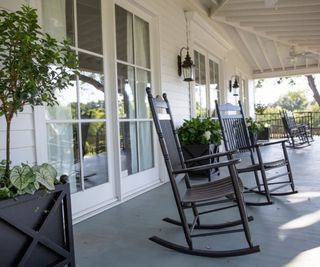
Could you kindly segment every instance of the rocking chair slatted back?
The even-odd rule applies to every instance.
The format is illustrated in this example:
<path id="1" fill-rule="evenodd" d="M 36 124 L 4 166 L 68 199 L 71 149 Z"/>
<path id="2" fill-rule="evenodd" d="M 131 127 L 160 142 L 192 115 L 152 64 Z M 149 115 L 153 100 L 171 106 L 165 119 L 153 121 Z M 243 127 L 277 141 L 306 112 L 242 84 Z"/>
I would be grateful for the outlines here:
<path id="1" fill-rule="evenodd" d="M 178 136 L 175 130 L 172 129 L 175 129 L 171 114 L 170 107 L 165 95 L 164 93 L 164 98 L 157 96 L 156 98 L 152 98 L 151 91 L 148 95 L 149 99 L 153 104 L 151 106 L 151 111 L 154 116 L 159 119 L 155 121 L 156 130 L 159 136 L 160 145 L 164 156 L 166 166 L 168 170 L 170 180 L 176 185 L 179 181 L 185 178 L 185 182 L 188 188 L 190 185 L 189 177 L 186 175 L 178 175 L 176 176 L 172 175 L 173 170 L 185 168 L 185 165 L 181 147 Z"/>
<path id="2" fill-rule="evenodd" d="M 246 152 L 250 149 L 247 148 L 251 145 L 248 131 L 245 120 L 243 114 L 241 105 L 238 106 L 228 103 L 220 106 L 216 110 L 220 119 L 220 124 L 225 145 L 226 150 L 233 150 L 237 149 L 241 152 Z M 218 103 L 216 100 L 216 106 L 218 107 Z"/>

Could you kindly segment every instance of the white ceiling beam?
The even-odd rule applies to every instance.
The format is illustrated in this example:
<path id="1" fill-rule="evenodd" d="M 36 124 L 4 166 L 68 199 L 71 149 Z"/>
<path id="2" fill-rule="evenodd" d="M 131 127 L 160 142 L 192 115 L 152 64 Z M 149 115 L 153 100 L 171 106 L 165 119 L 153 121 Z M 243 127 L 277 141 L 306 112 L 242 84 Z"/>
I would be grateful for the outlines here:
<path id="1" fill-rule="evenodd" d="M 309 68 L 305 68 L 305 66 L 297 66 L 295 70 L 293 67 L 285 69 L 286 70 L 279 70 L 271 71 L 266 70 L 263 72 L 261 72 L 253 73 L 252 78 L 255 79 L 261 79 L 278 77 L 289 76 L 299 75 L 312 74 L 316 74 L 320 72 L 320 69 L 317 64 L 313 64 L 315 65 L 309 65 Z"/>
<path id="2" fill-rule="evenodd" d="M 255 55 L 252 51 L 249 44 L 247 40 L 240 29 L 239 31 L 236 27 L 235 29 L 237 33 L 238 33 L 240 38 L 244 45 L 247 49 L 249 53 L 249 54 L 253 60 L 260 71 L 263 71 L 263 69 L 260 64 Z"/>
<path id="3" fill-rule="evenodd" d="M 317 36 L 320 35 L 320 32 L 309 31 L 305 30 L 307 31 L 294 31 L 296 32 L 288 31 L 270 31 L 264 32 L 268 35 L 275 35 L 279 37 L 283 37 L 289 39 L 292 39 L 292 37 L 297 36 L 307 36 L 314 35 L 316 34 Z M 291 36 L 291 38 L 284 37 L 285 36 Z"/>
<path id="4" fill-rule="evenodd" d="M 312 40 L 316 40 L 320 39 L 320 34 L 308 35 L 301 36 L 297 36 L 293 34 L 294 35 L 281 36 L 279 37 L 280 41 L 282 39 L 286 39 L 288 42 L 292 42 L 293 40 L 297 41 Z"/>
<path id="5" fill-rule="evenodd" d="M 237 9 L 229 10 L 220 10 L 219 12 L 219 16 L 226 16 L 224 17 L 233 16 L 249 16 L 253 14 L 258 15 L 267 15 L 265 14 L 272 15 L 291 15 L 302 14 L 319 13 L 319 8 L 316 8 L 312 6 L 302 6 L 298 8 L 294 7 L 276 8 L 261 8 L 255 9 L 235 10 Z"/>
<path id="6" fill-rule="evenodd" d="M 320 29 L 319 25 L 295 25 L 285 26 L 275 25 L 273 26 L 253 26 L 254 29 L 259 31 L 263 31 L 267 32 L 272 31 L 276 32 L 281 31 L 279 32 L 286 31 L 291 31 L 289 32 L 296 31 L 306 31 L 319 32 L 320 34 Z"/>
<path id="7" fill-rule="evenodd" d="M 315 13 L 311 13 L 306 16 L 306 14 L 289 14 L 275 15 L 271 15 L 266 13 L 258 15 L 253 12 L 249 12 L 251 13 L 243 16 L 242 16 L 238 14 L 233 16 L 227 16 L 226 19 L 228 21 L 239 21 L 243 22 L 252 21 L 267 21 L 265 22 L 272 21 L 285 21 L 289 20 L 302 21 L 315 20 L 319 19 L 320 15 L 320 11 L 315 11 Z"/>
<path id="8" fill-rule="evenodd" d="M 292 46 L 292 43 L 289 42 L 285 39 L 287 38 L 283 38 L 276 36 L 267 35 L 266 33 L 262 32 L 258 32 L 253 29 L 249 27 L 244 27 L 239 25 L 239 23 L 227 21 L 224 19 L 226 18 L 216 17 L 211 18 L 215 21 L 232 26 L 237 29 L 240 29 L 244 31 L 249 32 L 255 35 L 280 43 L 285 45 Z M 313 52 L 311 53 L 319 54 L 320 56 L 320 52 L 315 50 L 312 50 L 308 49 L 308 51 Z M 297 48 L 299 48 L 302 50 L 307 50 L 307 49 L 307 47 L 299 47 L 297 44 Z M 286 39 L 292 39 L 296 37 L 291 35 Z"/>
<path id="9" fill-rule="evenodd" d="M 320 34 L 318 38 L 304 38 L 306 37 L 302 38 L 304 37 L 293 39 L 288 39 L 289 42 L 296 43 L 306 44 L 311 43 L 315 43 L 315 44 L 319 43 L 320 45 Z"/>
<path id="10" fill-rule="evenodd" d="M 252 26 L 259 27 L 266 26 L 264 27 L 277 26 L 302 26 L 306 25 L 311 26 L 316 25 L 320 25 L 320 17 L 319 19 L 305 20 L 291 20 L 281 21 L 283 20 L 265 21 L 261 20 L 257 21 L 240 21 L 240 25 L 243 26 Z"/>
<path id="11" fill-rule="evenodd" d="M 237 1 L 232 1 L 227 4 L 224 6 L 224 10 L 237 9 L 237 10 L 246 9 L 250 9 L 254 8 L 255 9 L 264 8 L 266 7 L 264 1 L 247 2 Z M 276 3 L 275 7 L 277 8 L 290 7 L 295 6 L 293 7 L 310 6 L 319 6 L 320 4 L 318 0 L 302 0 L 304 1 L 298 0 L 281 0 Z"/>
<path id="12" fill-rule="evenodd" d="M 218 13 L 219 11 L 220 10 L 226 5 L 229 0 L 219 0 L 218 3 L 218 5 L 213 3 L 211 9 L 210 7 L 209 17 L 212 17 Z"/>
<path id="13" fill-rule="evenodd" d="M 319 54 L 319 45 L 309 45 L 308 48 L 312 50 L 313 49 L 317 49 Z"/>
<path id="14" fill-rule="evenodd" d="M 256 36 L 257 41 L 264 57 L 266 61 L 268 64 L 269 68 L 273 71 L 273 67 L 267 52 L 266 51 L 264 46 L 262 42 L 260 37 L 258 36 Z"/>
<path id="15" fill-rule="evenodd" d="M 282 69 L 284 70 L 284 64 L 283 60 L 281 56 L 280 50 L 277 42 L 275 41 L 273 41 L 273 45 L 275 46 L 276 53 L 280 63 Z"/>
<path id="16" fill-rule="evenodd" d="M 293 43 L 297 43 L 301 46 L 305 46 L 316 45 L 320 46 L 320 41 L 319 39 L 317 40 L 308 40 L 304 41 L 300 40 L 301 41 L 296 41 Z"/>

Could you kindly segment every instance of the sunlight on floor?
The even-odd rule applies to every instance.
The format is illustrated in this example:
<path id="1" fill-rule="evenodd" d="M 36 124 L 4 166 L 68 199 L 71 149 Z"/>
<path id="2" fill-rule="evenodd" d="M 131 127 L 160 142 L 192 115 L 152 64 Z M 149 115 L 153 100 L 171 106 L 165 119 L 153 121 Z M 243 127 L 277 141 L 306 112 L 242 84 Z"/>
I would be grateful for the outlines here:
<path id="1" fill-rule="evenodd" d="M 284 265 L 284 267 L 318 267 L 320 264 L 320 247 L 317 247 L 306 251 L 304 251 L 299 254 L 288 263 L 289 264 Z"/>
<path id="2" fill-rule="evenodd" d="M 320 197 L 320 192 L 312 192 L 308 191 L 310 192 L 302 192 L 298 194 L 288 196 L 287 199 L 290 203 L 299 203 L 307 201 L 309 201 L 314 198 Z"/>
<path id="3" fill-rule="evenodd" d="M 318 211 L 311 213 L 308 214 L 295 219 L 286 223 L 279 227 L 279 230 L 289 230 L 307 227 L 314 224 L 318 222 L 320 222 L 320 210 L 318 210 Z"/>

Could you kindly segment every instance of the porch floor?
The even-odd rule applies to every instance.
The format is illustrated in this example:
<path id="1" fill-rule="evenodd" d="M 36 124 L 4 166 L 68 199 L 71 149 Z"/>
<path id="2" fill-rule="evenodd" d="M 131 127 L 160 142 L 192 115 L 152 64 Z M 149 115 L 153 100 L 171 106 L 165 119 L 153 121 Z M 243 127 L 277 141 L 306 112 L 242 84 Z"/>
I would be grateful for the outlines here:
<path id="1" fill-rule="evenodd" d="M 147 267 L 212 266 L 270 266 L 275 267 L 279 266 L 302 267 L 320 266 L 320 141 L 318 137 L 311 146 L 300 149 L 288 149 L 296 185 L 299 193 L 293 195 L 278 197 L 273 197 L 274 204 L 269 206 L 247 207 L 249 215 L 254 216 L 254 220 L 250 224 L 254 244 L 260 244 L 261 252 L 245 256 L 226 258 L 209 258 L 185 255 L 162 247 L 148 240 L 150 236 L 157 235 L 170 239 L 180 240 L 183 245 L 182 233 L 179 228 L 161 221 L 163 217 L 170 217 L 177 218 L 177 214 L 174 204 L 171 189 L 168 183 L 113 208 L 78 224 L 74 228 L 76 262 L 77 266 Z M 223 236 L 215 236 L 203 239 L 205 246 L 218 247 L 225 244 L 245 244 L 242 239 L 242 233 Z M 231 214 L 231 210 L 218 217 L 225 218 Z M 277 151 L 270 150 L 270 155 L 274 155 Z M 205 244 L 207 240 L 217 242 Z"/>

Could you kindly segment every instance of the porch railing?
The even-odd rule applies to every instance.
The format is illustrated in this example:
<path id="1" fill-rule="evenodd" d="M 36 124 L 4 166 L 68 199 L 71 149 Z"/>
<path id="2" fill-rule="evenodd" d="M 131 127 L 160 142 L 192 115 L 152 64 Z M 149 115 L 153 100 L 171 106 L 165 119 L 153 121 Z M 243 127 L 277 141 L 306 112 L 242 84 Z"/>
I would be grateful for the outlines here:
<path id="1" fill-rule="evenodd" d="M 265 114 L 256 114 L 256 120 L 265 123 L 269 123 L 270 127 L 271 138 L 282 138 L 286 137 L 286 136 L 281 118 L 279 113 L 269 113 Z M 300 112 L 294 112 L 294 115 L 297 123 L 307 125 L 313 135 L 320 135 L 320 112 L 298 111 Z"/>

